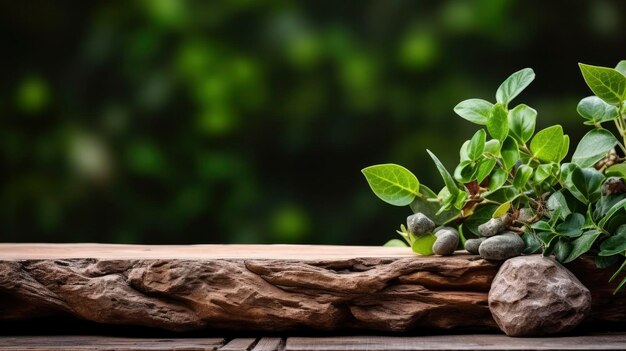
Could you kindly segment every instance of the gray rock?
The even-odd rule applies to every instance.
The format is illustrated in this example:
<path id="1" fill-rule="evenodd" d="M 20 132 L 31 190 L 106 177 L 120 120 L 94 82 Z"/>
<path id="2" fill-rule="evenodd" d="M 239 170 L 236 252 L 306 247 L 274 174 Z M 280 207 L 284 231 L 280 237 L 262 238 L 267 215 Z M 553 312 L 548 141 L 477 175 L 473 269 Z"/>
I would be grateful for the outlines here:
<path id="1" fill-rule="evenodd" d="M 479 245 L 479 253 L 482 258 L 490 260 L 503 260 L 520 255 L 523 251 L 525 247 L 523 239 L 517 234 L 513 232 L 504 232 L 506 233 L 488 238 Z"/>
<path id="2" fill-rule="evenodd" d="M 480 234 L 485 237 L 491 237 L 501 232 L 506 228 L 506 223 L 500 218 L 493 218 L 488 221 L 478 226 L 478 230 Z"/>
<path id="3" fill-rule="evenodd" d="M 419 212 L 414 214 L 407 217 L 407 227 L 410 232 L 417 235 L 426 233 L 431 231 L 435 228 L 436 224 L 429 218 L 425 215 Z"/>
<path id="4" fill-rule="evenodd" d="M 443 227 L 435 232 L 435 236 L 437 237 L 432 249 L 434 254 L 445 256 L 452 255 L 458 246 L 459 242 L 459 235 L 457 230 L 451 227 Z"/>
<path id="5" fill-rule="evenodd" d="M 488 298 L 489 307 L 493 317 L 500 329 L 510 336 L 536 336 L 566 332 L 578 325 L 591 310 L 591 295 L 589 291 L 570 271 L 554 260 L 540 255 L 532 255 L 513 258 L 503 263 L 492 283 Z"/>
<path id="6" fill-rule="evenodd" d="M 466 250 L 472 254 L 478 254 L 479 252 L 479 247 L 482 242 L 487 239 L 484 237 L 480 238 L 467 239 L 464 246 L 465 250 Z"/>

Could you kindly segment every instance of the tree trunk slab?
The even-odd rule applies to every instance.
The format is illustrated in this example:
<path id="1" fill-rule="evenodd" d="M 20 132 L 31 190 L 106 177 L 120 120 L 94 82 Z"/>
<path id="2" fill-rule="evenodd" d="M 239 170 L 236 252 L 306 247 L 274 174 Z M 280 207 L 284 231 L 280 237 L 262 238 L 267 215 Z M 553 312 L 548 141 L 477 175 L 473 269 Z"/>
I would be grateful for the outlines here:
<path id="1" fill-rule="evenodd" d="M 165 246 L 92 244 L 0 244 L 0 320 L 27 320 L 46 317 L 70 317 L 102 323 L 153 327 L 176 331 L 187 331 L 203 329 L 277 331 L 309 329 L 326 330 L 362 329 L 401 332 L 418 328 L 447 329 L 470 327 L 497 328 L 488 308 L 487 295 L 500 264 L 459 252 L 452 257 L 418 256 L 403 248 L 287 245 L 211 245 Z M 587 322 L 615 324 L 626 321 L 626 294 L 612 296 L 613 286 L 607 283 L 612 271 L 596 269 L 592 260 L 584 258 L 567 267 L 592 291 L 593 307 Z"/>

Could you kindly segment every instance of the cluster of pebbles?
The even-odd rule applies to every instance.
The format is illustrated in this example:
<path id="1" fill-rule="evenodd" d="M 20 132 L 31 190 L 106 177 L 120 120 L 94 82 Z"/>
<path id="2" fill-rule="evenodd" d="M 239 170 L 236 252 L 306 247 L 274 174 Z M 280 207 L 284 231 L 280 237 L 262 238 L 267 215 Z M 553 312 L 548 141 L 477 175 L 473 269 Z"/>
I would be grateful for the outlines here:
<path id="1" fill-rule="evenodd" d="M 434 235 L 436 236 L 436 240 L 433 245 L 432 249 L 434 254 L 445 256 L 452 255 L 458 246 L 460 239 L 458 231 L 454 228 L 450 227 L 440 227 L 435 230 L 436 225 L 432 220 L 422 213 L 417 213 L 407 217 L 407 227 L 410 232 L 417 236 L 429 234 L 434 230 Z"/>
<path id="2" fill-rule="evenodd" d="M 480 238 L 466 240 L 465 245 L 465 249 L 472 254 L 479 254 L 482 258 L 492 260 L 505 260 L 512 257 L 518 256 L 525 250 L 525 244 L 519 234 L 515 232 L 507 230 L 511 222 L 510 217 L 507 215 L 497 218 L 493 218 L 478 227 L 478 231 L 481 236 Z"/>
<path id="3" fill-rule="evenodd" d="M 505 260 L 512 257 L 519 256 L 525 250 L 525 244 L 519 234 L 508 229 L 512 221 L 508 214 L 498 218 L 493 218 L 478 227 L 478 231 L 482 237 L 465 240 L 464 249 L 473 254 L 479 254 L 482 258 L 492 260 Z M 436 228 L 436 224 L 432 220 L 422 213 L 417 213 L 407 217 L 407 224 L 408 230 L 416 236 L 425 235 L 434 232 L 436 239 L 433 245 L 432 250 L 434 254 L 445 256 L 452 255 L 459 245 L 460 239 L 458 231 L 454 228 L 450 227 L 440 227 Z M 520 218 L 527 217 L 532 215 L 532 211 L 521 211 Z"/>

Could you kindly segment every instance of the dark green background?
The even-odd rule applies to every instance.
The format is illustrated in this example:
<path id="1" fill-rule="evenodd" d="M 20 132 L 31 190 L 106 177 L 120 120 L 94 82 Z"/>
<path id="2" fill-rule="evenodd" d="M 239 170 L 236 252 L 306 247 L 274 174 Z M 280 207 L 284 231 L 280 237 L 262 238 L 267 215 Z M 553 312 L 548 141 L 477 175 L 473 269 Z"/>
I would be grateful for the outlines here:
<path id="1" fill-rule="evenodd" d="M 474 126 L 454 115 L 452 108 L 458 101 L 475 96 L 493 101 L 497 85 L 512 72 L 527 66 L 534 68 L 538 78 L 516 102 L 525 102 L 539 110 L 538 128 L 559 122 L 576 142 L 586 130 L 575 110 L 578 99 L 590 95 L 578 71 L 577 62 L 611 66 L 626 57 L 625 1 L 266 1 L 7 1 L 0 3 L 0 181 L 0 241 L 85 241 L 151 243 L 280 243 L 383 244 L 410 211 L 383 204 L 371 193 L 359 170 L 366 165 L 389 162 L 404 164 L 424 183 L 438 189 L 442 184 L 424 149 L 432 149 L 451 170 L 458 160 L 457 148 L 474 133 Z"/>

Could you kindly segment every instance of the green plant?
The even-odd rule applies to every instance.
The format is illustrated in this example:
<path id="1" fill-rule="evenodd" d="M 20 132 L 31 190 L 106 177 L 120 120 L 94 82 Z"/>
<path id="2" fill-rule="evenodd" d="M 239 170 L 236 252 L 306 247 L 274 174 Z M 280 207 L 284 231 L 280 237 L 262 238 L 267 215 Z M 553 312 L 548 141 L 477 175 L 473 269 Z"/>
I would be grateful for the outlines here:
<path id="1" fill-rule="evenodd" d="M 463 244 L 467 238 L 478 236 L 478 226 L 492 218 L 509 217 L 507 229 L 521 234 L 525 244 L 525 254 L 541 252 L 545 255 L 554 255 L 559 262 L 568 263 L 587 253 L 595 255 L 597 267 L 606 267 L 616 264 L 626 255 L 626 166 L 623 156 L 626 152 L 626 61 L 621 61 L 616 68 L 610 68 L 579 64 L 582 74 L 594 95 L 581 99 L 577 111 L 593 129 L 586 134 L 577 145 L 570 162 L 562 163 L 569 151 L 570 140 L 560 125 L 550 126 L 535 133 L 537 111 L 524 104 L 511 107 L 511 102 L 536 78 L 533 70 L 528 68 L 515 72 L 497 88 L 495 104 L 478 98 L 461 101 L 454 109 L 459 116 L 482 127 L 460 147 L 460 162 L 451 174 L 431 151 L 427 150 L 445 183 L 444 187 L 437 193 L 419 182 L 413 174 L 403 167 L 392 164 L 373 165 L 362 170 L 373 192 L 385 202 L 398 206 L 409 205 L 414 213 L 421 212 L 433 220 L 437 225 L 457 225 Z M 432 241 L 432 236 L 415 235 L 402 226 L 399 232 L 416 253 L 432 254 L 428 246 Z M 611 279 L 615 279 L 626 267 L 624 260 Z M 617 132 L 618 138 L 608 129 L 612 123 Z M 617 285 L 616 292 L 626 284 L 625 278 Z M 387 244 L 396 246 L 403 243 L 397 239 Z M 526 212 L 525 219 L 521 219 L 521 212 Z"/>

